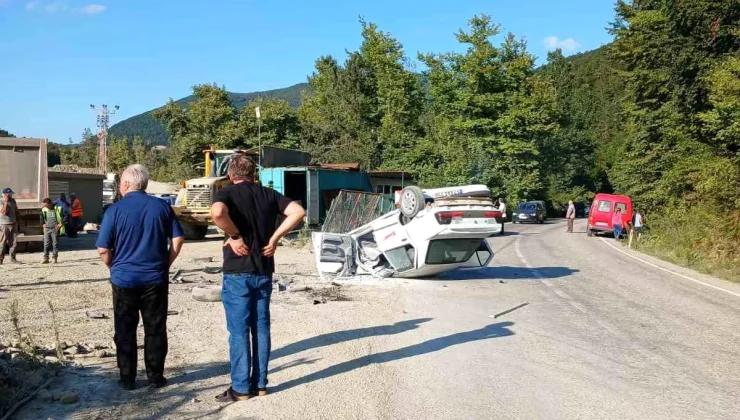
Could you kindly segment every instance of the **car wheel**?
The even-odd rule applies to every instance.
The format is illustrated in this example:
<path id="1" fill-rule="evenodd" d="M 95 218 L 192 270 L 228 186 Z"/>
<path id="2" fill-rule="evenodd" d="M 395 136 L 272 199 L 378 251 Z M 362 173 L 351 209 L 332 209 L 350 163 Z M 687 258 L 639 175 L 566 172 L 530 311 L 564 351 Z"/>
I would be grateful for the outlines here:
<path id="1" fill-rule="evenodd" d="M 201 286 L 195 286 L 192 290 L 191 294 L 194 300 L 204 302 L 217 302 L 222 300 L 222 287 L 214 285 L 205 285 Z"/>
<path id="2" fill-rule="evenodd" d="M 588 237 L 592 237 L 593 235 L 593 230 L 587 227 L 586 232 L 586 233 Z"/>
<path id="3" fill-rule="evenodd" d="M 400 202 L 400 210 L 403 215 L 409 218 L 413 218 L 424 206 L 425 201 L 423 193 L 421 189 L 415 186 L 409 186 L 402 190 Z"/>

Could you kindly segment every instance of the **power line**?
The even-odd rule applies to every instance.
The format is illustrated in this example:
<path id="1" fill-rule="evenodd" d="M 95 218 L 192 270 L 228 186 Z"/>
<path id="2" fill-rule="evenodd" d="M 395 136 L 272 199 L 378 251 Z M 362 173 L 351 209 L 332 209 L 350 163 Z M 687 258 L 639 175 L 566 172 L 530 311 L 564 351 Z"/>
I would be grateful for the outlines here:
<path id="1" fill-rule="evenodd" d="M 116 104 L 111 110 L 107 104 L 103 104 L 99 107 L 92 104 L 89 107 L 97 113 L 97 126 L 98 130 L 97 135 L 99 141 L 98 162 L 98 168 L 103 174 L 107 173 L 107 139 L 110 117 L 110 115 L 114 115 L 119 108 Z"/>

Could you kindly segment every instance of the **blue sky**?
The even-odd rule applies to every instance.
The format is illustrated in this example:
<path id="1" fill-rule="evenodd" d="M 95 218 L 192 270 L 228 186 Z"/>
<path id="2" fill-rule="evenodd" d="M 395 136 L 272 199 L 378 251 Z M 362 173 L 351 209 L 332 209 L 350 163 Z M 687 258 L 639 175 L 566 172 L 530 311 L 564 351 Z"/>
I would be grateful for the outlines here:
<path id="1" fill-rule="evenodd" d="M 56 142 L 78 141 L 83 128 L 95 126 L 95 117 L 88 104 L 120 104 L 120 112 L 111 118 L 113 123 L 162 105 L 171 97 L 177 99 L 188 95 L 193 84 L 216 82 L 231 91 L 246 92 L 284 87 L 305 81 L 318 57 L 329 54 L 343 58 L 345 49 L 357 49 L 360 42 L 358 15 L 362 16 L 394 35 L 404 46 L 408 56 L 415 57 L 417 52 L 442 52 L 460 49 L 453 34 L 475 14 L 488 13 L 503 29 L 527 40 L 532 53 L 543 58 L 550 47 L 561 46 L 567 54 L 595 49 L 611 40 L 605 28 L 613 17 L 613 0 L 570 0 L 562 2 L 539 0 L 385 0 L 365 1 L 341 0 L 285 1 L 214 0 L 0 0 L 0 127 L 20 136 L 43 137 Z"/>

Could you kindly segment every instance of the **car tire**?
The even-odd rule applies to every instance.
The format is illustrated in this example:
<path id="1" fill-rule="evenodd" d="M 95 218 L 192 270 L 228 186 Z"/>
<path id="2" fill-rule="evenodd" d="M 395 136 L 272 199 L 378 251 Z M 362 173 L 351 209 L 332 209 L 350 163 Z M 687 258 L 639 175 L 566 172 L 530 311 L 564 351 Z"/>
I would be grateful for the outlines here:
<path id="1" fill-rule="evenodd" d="M 204 302 L 218 302 L 222 300 L 222 287 L 214 285 L 204 285 L 200 286 L 195 286 L 192 290 L 191 295 L 194 300 Z"/>
<path id="2" fill-rule="evenodd" d="M 424 207 L 425 203 L 424 195 L 421 189 L 415 186 L 410 186 L 403 189 L 401 193 L 400 206 L 399 206 L 402 214 L 410 219 L 417 215 Z"/>
<path id="3" fill-rule="evenodd" d="M 593 230 L 588 227 L 587 226 L 586 233 L 588 237 L 592 237 L 594 233 Z"/>

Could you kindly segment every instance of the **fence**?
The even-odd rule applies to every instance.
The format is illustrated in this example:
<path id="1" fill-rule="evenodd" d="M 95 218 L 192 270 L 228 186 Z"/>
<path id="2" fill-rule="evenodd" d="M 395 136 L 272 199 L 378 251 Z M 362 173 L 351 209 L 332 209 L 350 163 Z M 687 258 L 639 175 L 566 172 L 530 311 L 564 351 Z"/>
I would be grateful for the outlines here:
<path id="1" fill-rule="evenodd" d="M 337 197 L 333 200 L 322 228 L 322 232 L 339 233 L 346 233 L 358 228 L 370 222 L 380 216 L 395 209 L 394 201 L 387 197 L 380 194 L 342 190 Z"/>

